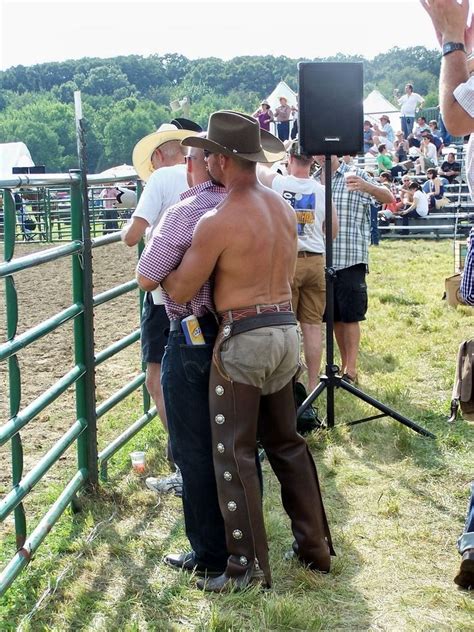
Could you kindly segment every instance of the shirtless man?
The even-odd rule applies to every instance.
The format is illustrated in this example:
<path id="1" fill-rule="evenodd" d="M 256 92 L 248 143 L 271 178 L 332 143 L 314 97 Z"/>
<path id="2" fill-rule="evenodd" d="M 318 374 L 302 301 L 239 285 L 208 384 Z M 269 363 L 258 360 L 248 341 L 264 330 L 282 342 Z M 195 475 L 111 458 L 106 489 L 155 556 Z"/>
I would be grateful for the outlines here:
<path id="1" fill-rule="evenodd" d="M 296 412 L 293 391 L 293 378 L 298 368 L 299 344 L 295 317 L 291 309 L 291 282 L 295 268 L 297 249 L 297 232 L 294 212 L 280 196 L 257 181 L 256 162 L 275 162 L 284 156 L 284 145 L 268 132 L 261 131 L 255 119 L 236 112 L 221 111 L 211 115 L 206 139 L 187 138 L 182 144 L 204 150 L 212 178 L 224 184 L 228 195 L 216 209 L 203 216 L 196 226 L 191 247 L 186 253 L 179 267 L 164 280 L 164 288 L 177 303 L 189 301 L 214 272 L 214 300 L 221 324 L 214 350 L 210 381 L 210 405 L 214 462 L 220 508 L 224 519 L 229 556 L 225 572 L 219 577 L 197 582 L 201 589 L 217 592 L 231 588 L 242 588 L 255 581 L 271 584 L 268 551 L 255 458 L 257 431 L 271 465 L 281 484 L 283 504 L 290 518 L 295 539 L 293 550 L 300 560 L 316 570 L 328 572 L 333 551 L 314 462 L 304 440 L 296 431 Z"/>

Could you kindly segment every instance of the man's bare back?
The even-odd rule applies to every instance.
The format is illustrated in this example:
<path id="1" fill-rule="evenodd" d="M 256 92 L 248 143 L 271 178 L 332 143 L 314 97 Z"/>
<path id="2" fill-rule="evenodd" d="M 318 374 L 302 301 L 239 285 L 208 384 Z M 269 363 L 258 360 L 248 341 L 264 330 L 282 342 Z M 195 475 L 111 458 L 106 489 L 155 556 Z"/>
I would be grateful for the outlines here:
<path id="1" fill-rule="evenodd" d="M 177 271 L 171 273 L 165 286 L 174 300 L 181 302 L 189 300 L 214 270 L 215 276 L 214 301 L 218 312 L 258 304 L 275 304 L 291 299 L 291 281 L 295 268 L 297 252 L 297 230 L 294 212 L 279 195 L 260 184 L 256 178 L 251 178 L 232 188 L 224 202 L 214 211 L 203 216 L 196 227 L 191 248 L 186 253 Z"/>
<path id="2" fill-rule="evenodd" d="M 291 289 L 290 285 L 294 272 L 297 249 L 296 224 L 294 216 L 289 207 L 280 197 L 258 183 L 255 187 L 232 191 L 223 203 L 213 218 L 215 225 L 215 240 L 225 246 L 217 262 L 215 274 L 214 300 L 218 311 L 258 304 L 272 304 L 291 299 Z"/>

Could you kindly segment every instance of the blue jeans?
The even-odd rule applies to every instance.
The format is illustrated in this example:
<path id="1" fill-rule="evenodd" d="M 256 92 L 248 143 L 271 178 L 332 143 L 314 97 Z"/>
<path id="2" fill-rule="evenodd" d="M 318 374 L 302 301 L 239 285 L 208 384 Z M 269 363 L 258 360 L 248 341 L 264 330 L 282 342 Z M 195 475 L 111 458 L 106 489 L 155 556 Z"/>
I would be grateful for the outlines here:
<path id="1" fill-rule="evenodd" d="M 462 554 L 468 549 L 474 549 L 474 481 L 471 485 L 471 496 L 469 501 L 464 532 L 460 537 L 458 541 L 458 551 Z"/>
<path id="2" fill-rule="evenodd" d="M 405 139 L 407 139 L 409 134 L 411 133 L 413 128 L 414 122 L 414 117 L 411 117 L 403 116 L 400 118 L 402 129 L 403 134 L 404 132 Z"/>
<path id="3" fill-rule="evenodd" d="M 379 245 L 379 235 L 380 235 L 378 227 L 378 212 L 380 207 L 374 204 L 370 204 L 370 229 L 371 245 Z"/>
<path id="4" fill-rule="evenodd" d="M 181 470 L 183 481 L 183 508 L 186 534 L 196 555 L 196 562 L 206 567 L 225 568 L 228 556 L 225 538 L 224 524 L 219 508 L 212 454 L 211 427 L 208 398 L 209 378 L 213 347 L 217 331 L 217 325 L 210 316 L 200 320 L 201 328 L 206 341 L 206 345 L 196 346 L 186 344 L 184 334 L 179 331 L 170 332 L 162 363 L 161 378 L 167 416 L 170 441 L 174 461 Z"/>
<path id="5" fill-rule="evenodd" d="M 277 132 L 278 138 L 282 141 L 288 140 L 290 132 L 289 128 L 290 122 L 288 121 L 284 121 L 282 122 L 278 122 L 277 125 Z"/>

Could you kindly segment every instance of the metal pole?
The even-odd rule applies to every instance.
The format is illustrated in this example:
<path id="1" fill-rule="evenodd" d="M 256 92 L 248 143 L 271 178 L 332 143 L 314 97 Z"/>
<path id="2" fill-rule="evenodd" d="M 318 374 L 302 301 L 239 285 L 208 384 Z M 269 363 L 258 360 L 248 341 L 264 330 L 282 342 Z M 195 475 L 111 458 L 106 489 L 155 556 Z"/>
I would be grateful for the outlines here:
<path id="1" fill-rule="evenodd" d="M 97 421 L 96 416 L 95 385 L 94 331 L 92 250 L 88 201 L 87 178 L 87 163 L 86 146 L 83 122 L 81 96 L 78 90 L 74 94 L 77 144 L 80 172 L 80 194 L 82 205 L 82 231 L 83 249 L 81 265 L 82 269 L 82 299 L 84 310 L 82 318 L 83 324 L 83 329 L 79 340 L 75 340 L 76 354 L 82 355 L 83 363 L 86 369 L 84 380 L 83 404 L 87 426 L 85 433 L 86 446 L 78 444 L 79 469 L 85 467 L 88 472 L 88 487 L 96 487 L 98 483 Z M 82 346 L 82 350 L 77 349 L 78 345 Z"/>
<path id="2" fill-rule="evenodd" d="M 334 377 L 337 373 L 338 369 L 334 364 L 334 340 L 333 336 L 334 328 L 334 282 L 336 273 L 333 267 L 333 248 L 332 225 L 332 159 L 331 155 L 325 154 L 325 230 L 326 252 L 326 350 L 327 404 L 327 427 L 333 428 L 335 419 L 334 394 Z"/>
<path id="3" fill-rule="evenodd" d="M 15 243 L 15 228 L 16 222 L 15 203 L 12 193 L 8 190 L 4 190 L 4 260 L 9 261 L 13 258 Z M 19 411 L 21 402 L 21 378 L 18 360 L 16 354 L 8 358 L 8 367 L 10 418 L 15 418 Z M 7 276 L 5 280 L 7 337 L 10 342 L 15 336 L 17 331 L 18 317 L 18 305 L 16 288 L 12 276 Z M 23 474 L 23 447 L 20 433 L 16 433 L 11 440 L 12 468 L 12 484 L 14 488 L 20 481 Z M 26 540 L 26 519 L 23 505 L 21 502 L 14 510 L 16 539 L 17 548 L 21 548 Z"/>

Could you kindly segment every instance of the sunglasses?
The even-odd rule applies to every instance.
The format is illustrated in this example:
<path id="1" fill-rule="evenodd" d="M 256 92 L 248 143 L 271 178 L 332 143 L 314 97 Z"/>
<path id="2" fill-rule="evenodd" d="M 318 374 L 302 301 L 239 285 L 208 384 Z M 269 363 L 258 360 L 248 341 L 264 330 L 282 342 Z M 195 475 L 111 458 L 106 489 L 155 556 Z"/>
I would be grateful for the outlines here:
<path id="1" fill-rule="evenodd" d="M 206 149 L 203 150 L 204 156 L 206 159 L 212 154 L 216 152 L 212 152 Z"/>

